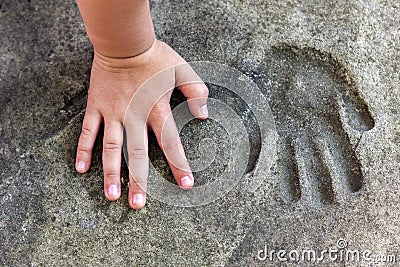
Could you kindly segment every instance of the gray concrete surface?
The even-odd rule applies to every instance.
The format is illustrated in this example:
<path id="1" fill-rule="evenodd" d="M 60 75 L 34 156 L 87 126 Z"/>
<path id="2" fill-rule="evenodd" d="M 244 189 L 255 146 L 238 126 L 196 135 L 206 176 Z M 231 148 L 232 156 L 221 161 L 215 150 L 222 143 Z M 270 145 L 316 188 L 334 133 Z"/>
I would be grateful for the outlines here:
<path id="1" fill-rule="evenodd" d="M 92 52 L 75 4 L 71 1 L 22 1 L 0 0 L 0 202 L 0 266 L 310 266 L 368 266 L 368 261 L 330 261 L 327 256 L 321 264 L 307 260 L 282 262 L 275 255 L 273 259 L 258 259 L 260 250 L 314 250 L 318 252 L 337 246 L 338 239 L 346 240 L 348 250 L 371 251 L 373 255 L 395 255 L 397 263 L 381 263 L 374 266 L 397 266 L 400 261 L 400 208 L 399 204 L 400 152 L 400 84 L 399 79 L 400 9 L 398 1 L 158 1 L 151 2 L 157 36 L 172 46 L 188 61 L 199 60 L 215 61 L 237 68 L 256 82 L 267 98 L 275 116 L 278 135 L 278 150 L 272 170 L 266 170 L 264 183 L 253 194 L 241 183 L 224 197 L 208 205 L 191 208 L 182 208 L 165 204 L 150 197 L 145 208 L 139 211 L 130 210 L 126 200 L 126 182 L 122 199 L 114 203 L 107 202 L 102 194 L 101 137 L 96 146 L 93 166 L 87 174 L 79 175 L 74 170 L 74 154 L 85 104 Z M 191 123 L 182 133 L 189 154 L 195 158 L 199 152 L 194 149 L 201 138 L 210 138 L 217 148 L 216 162 L 198 176 L 198 184 L 206 183 L 224 169 L 224 161 L 230 146 L 226 141 L 226 132 L 214 122 Z M 251 147 L 249 173 L 264 159 L 258 156 L 262 143 L 256 122 L 241 99 L 211 86 L 211 95 L 225 102 L 242 116 L 249 133 Z M 153 138 L 151 142 L 151 159 L 159 170 L 167 170 L 165 162 Z M 178 104 L 182 97 L 175 95 L 174 100 Z"/>

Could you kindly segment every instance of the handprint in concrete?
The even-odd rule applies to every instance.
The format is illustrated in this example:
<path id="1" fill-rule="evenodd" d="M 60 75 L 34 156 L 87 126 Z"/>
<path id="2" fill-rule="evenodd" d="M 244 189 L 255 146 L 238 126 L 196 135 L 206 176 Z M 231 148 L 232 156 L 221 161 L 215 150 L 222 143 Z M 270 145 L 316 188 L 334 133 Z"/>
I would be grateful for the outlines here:
<path id="1" fill-rule="evenodd" d="M 353 129 L 360 140 L 363 132 L 368 131 L 374 127 L 374 121 L 366 103 L 361 96 L 357 89 L 356 83 L 347 70 L 329 55 L 321 53 L 313 49 L 302 49 L 286 47 L 272 50 L 266 55 L 266 65 L 261 68 L 257 74 L 259 85 L 268 97 L 270 106 L 274 115 L 279 136 L 278 159 L 274 172 L 283 179 L 281 186 L 284 196 L 293 201 L 301 200 L 311 204 L 329 204 L 360 190 L 363 184 L 363 175 L 360 162 L 355 151 L 358 146 L 358 142 L 351 141 L 348 129 Z"/>

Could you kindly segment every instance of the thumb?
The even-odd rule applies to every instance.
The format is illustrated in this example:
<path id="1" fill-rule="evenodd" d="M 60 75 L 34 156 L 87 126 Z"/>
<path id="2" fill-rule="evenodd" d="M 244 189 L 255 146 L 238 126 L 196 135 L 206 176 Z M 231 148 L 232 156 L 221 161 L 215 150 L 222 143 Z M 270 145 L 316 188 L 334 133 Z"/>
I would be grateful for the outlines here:
<path id="1" fill-rule="evenodd" d="M 188 63 L 177 66 L 176 69 L 176 81 L 179 89 L 187 99 L 189 108 L 192 114 L 197 118 L 201 119 L 205 119 L 208 117 L 207 98 L 208 100 L 209 91 L 207 87 L 201 79 L 191 67 Z"/>
<path id="2" fill-rule="evenodd" d="M 185 95 L 188 101 L 188 105 L 191 112 L 196 118 L 202 119 L 206 119 L 208 116 L 207 100 L 208 96 L 208 90 L 207 86 L 203 83 L 197 83 L 195 84 L 187 84 L 179 86 L 180 91 Z"/>

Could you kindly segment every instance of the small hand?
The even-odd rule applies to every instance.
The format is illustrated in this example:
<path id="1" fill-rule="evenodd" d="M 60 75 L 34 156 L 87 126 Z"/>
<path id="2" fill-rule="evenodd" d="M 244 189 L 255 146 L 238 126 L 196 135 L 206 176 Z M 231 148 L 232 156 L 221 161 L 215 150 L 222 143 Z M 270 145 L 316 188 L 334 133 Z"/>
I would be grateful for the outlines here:
<path id="1" fill-rule="evenodd" d="M 166 155 L 173 174 L 179 186 L 183 189 L 191 189 L 194 183 L 193 176 L 184 153 L 183 149 L 175 123 L 170 114 L 171 110 L 169 102 L 176 80 L 188 74 L 187 68 L 175 68 L 175 66 L 186 62 L 168 45 L 160 41 L 155 41 L 151 48 L 143 54 L 130 58 L 109 58 L 95 52 L 95 56 L 93 60 L 87 106 L 77 150 L 76 163 L 76 170 L 82 174 L 89 170 L 95 140 L 102 122 L 104 122 L 103 157 L 104 191 L 107 199 L 114 201 L 121 196 L 120 171 L 124 127 L 126 131 L 130 176 L 128 200 L 132 208 L 139 209 L 145 206 L 148 170 L 147 127 L 152 128 L 163 151 Z M 204 119 L 208 117 L 207 105 L 208 89 L 202 82 L 179 85 L 179 90 L 187 97 L 190 110 L 194 116 L 200 119 Z M 151 83 L 144 83 L 160 71 L 164 80 Z M 144 84 L 150 84 L 154 87 L 144 88 L 151 91 L 143 93 L 143 90 L 137 90 Z M 154 104 L 150 110 L 146 112 L 146 103 Z M 162 97 L 155 99 L 151 97 L 162 94 Z M 129 103 L 136 92 L 134 100 Z"/>

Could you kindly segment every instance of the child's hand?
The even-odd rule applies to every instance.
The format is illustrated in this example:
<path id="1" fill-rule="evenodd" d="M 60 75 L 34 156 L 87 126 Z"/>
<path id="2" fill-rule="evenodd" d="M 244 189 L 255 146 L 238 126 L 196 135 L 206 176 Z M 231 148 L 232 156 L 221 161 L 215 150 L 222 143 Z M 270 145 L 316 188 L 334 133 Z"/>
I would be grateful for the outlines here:
<path id="1" fill-rule="evenodd" d="M 178 132 L 174 122 L 169 116 L 171 111 L 169 101 L 175 82 L 175 76 L 186 75 L 171 68 L 159 88 L 151 88 L 151 90 L 160 90 L 160 88 L 170 88 L 164 96 L 158 100 L 150 99 L 152 94 L 138 94 L 139 100 L 135 95 L 135 103 L 147 103 L 153 101 L 154 105 L 148 117 L 147 112 L 143 106 L 137 105 L 130 106 L 126 117 L 127 123 L 123 126 L 126 111 L 133 96 L 144 82 L 155 74 L 174 66 L 185 62 L 175 51 L 166 44 L 160 41 L 155 41 L 151 48 L 144 53 L 130 58 L 111 58 L 95 53 L 92 68 L 87 106 L 77 150 L 76 165 L 77 172 L 84 173 L 90 168 L 93 146 L 101 123 L 104 122 L 103 156 L 104 190 L 108 200 L 117 200 L 121 195 L 120 180 L 120 170 L 123 139 L 123 127 L 126 129 L 130 176 L 128 200 L 132 208 L 139 209 L 145 205 L 148 172 L 147 137 L 147 126 L 153 130 L 161 147 L 167 158 L 174 176 L 179 186 L 183 189 L 189 189 L 193 187 L 194 180 L 182 148 Z M 208 118 L 207 106 L 208 88 L 202 83 L 178 86 L 182 93 L 190 100 L 189 107 L 194 116 L 201 119 Z"/>

